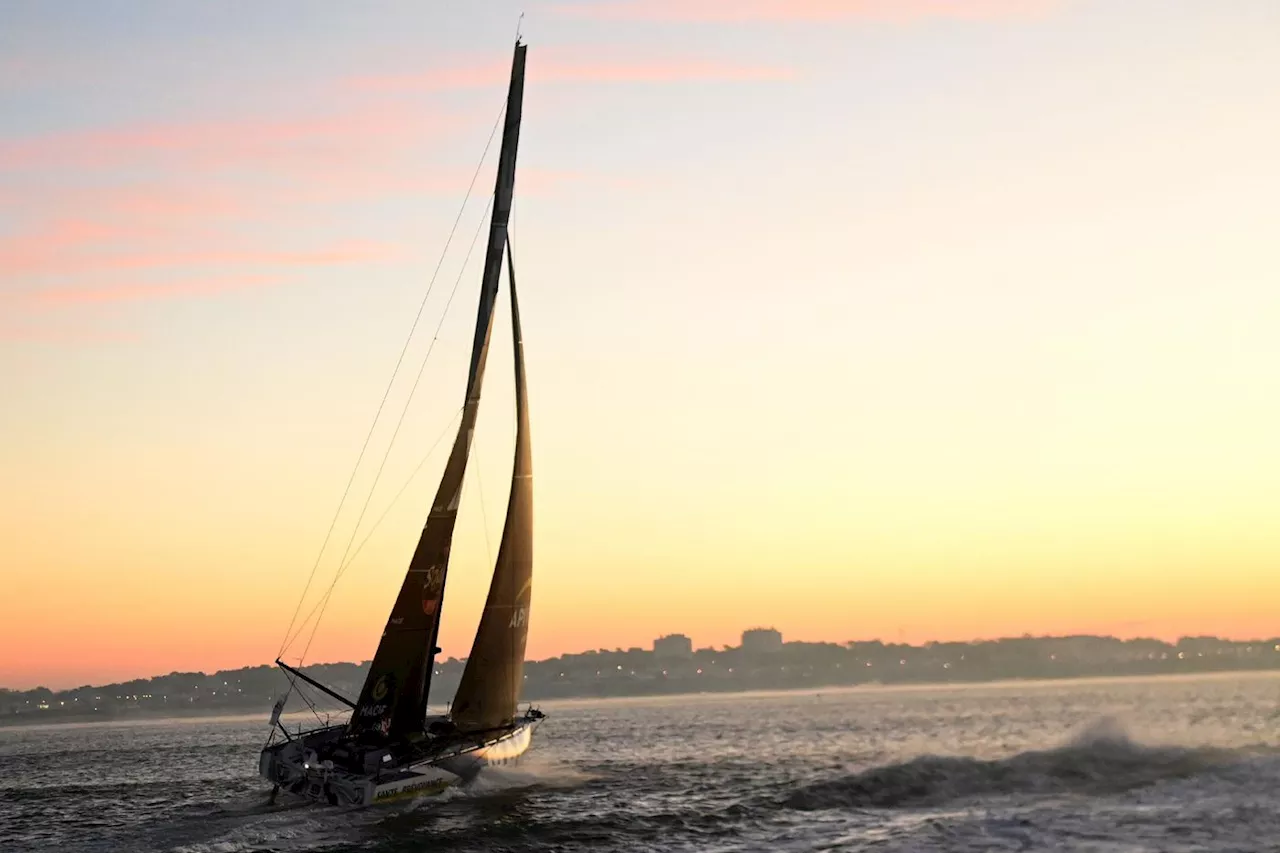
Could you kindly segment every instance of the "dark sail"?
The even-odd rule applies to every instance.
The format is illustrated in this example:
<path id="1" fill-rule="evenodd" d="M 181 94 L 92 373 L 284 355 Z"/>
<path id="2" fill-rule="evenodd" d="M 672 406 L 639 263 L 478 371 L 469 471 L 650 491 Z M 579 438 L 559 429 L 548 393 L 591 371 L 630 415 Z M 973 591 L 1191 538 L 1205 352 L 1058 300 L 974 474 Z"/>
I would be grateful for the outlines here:
<path id="1" fill-rule="evenodd" d="M 508 509 L 491 585 L 473 646 L 452 704 L 452 719 L 459 729 L 470 731 L 493 729 L 509 724 L 515 715 L 520 691 L 529 620 L 532 574 L 532 468 L 523 346 L 513 264 L 508 245 L 508 259 L 515 373 L 517 432 Z"/>
<path id="2" fill-rule="evenodd" d="M 485 264 L 462 421 L 427 520 L 351 718 L 349 729 L 352 734 L 375 732 L 395 739 L 422 730 L 434 658 L 451 543 L 477 414 L 510 216 L 523 93 L 525 46 L 517 43 L 514 56 Z"/>

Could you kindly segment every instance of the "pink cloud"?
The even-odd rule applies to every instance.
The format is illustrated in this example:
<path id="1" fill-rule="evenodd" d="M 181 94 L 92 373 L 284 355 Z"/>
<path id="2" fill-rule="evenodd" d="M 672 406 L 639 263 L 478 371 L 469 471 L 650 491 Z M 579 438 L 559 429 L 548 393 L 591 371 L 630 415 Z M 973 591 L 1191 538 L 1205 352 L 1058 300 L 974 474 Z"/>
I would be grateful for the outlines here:
<path id="1" fill-rule="evenodd" d="M 42 289 L 15 295 L 15 300 L 30 308 L 49 309 L 196 296 L 205 296 L 278 285 L 287 280 L 279 276 L 247 275 L 243 276 L 170 282 L 121 284 L 93 287 L 70 287 Z"/>
<path id="2" fill-rule="evenodd" d="M 293 219 L 305 216 L 309 221 L 324 206 L 401 192 L 418 195 L 444 192 L 455 193 L 466 186 L 466 178 L 453 174 L 425 175 L 418 163 L 384 152 L 384 156 L 355 157 L 318 169 L 305 160 L 265 165 L 247 180 L 211 179 L 197 171 L 174 170 L 132 184 L 100 183 L 94 180 L 71 184 L 25 182 L 0 186 L 0 210 L 12 211 L 20 221 L 31 223 L 22 242 L 40 243 L 77 237 L 80 245 L 92 238 L 102 241 L 161 236 L 171 239 L 177 232 L 204 232 L 207 238 L 209 228 L 250 224 L 280 213 L 281 208 L 296 208 L 285 215 Z M 13 251 L 15 240 L 0 237 L 0 254 Z M 104 174 L 120 180 L 104 170 L 90 170 L 89 175 Z"/>
<path id="3" fill-rule="evenodd" d="M 133 186 L 98 188 L 79 188 L 53 193 L 61 209 L 90 211 L 117 221 L 122 219 L 135 222 L 170 222 L 182 217 L 219 218 L 245 214 L 248 209 L 245 198 L 227 189 L 208 186 L 184 186 L 175 182 L 161 186 Z"/>
<path id="4" fill-rule="evenodd" d="M 336 163 L 389 145 L 404 148 L 421 144 L 423 136 L 450 131 L 463 123 L 460 116 L 431 111 L 382 108 L 314 118 L 278 119 L 231 119 L 214 121 L 158 123 L 116 128 L 71 131 L 0 141 L 0 171 L 18 172 L 50 166 L 90 169 L 130 162 L 142 162 L 149 166 L 172 164 L 175 159 L 186 169 L 209 169 L 249 163 L 309 161 L 314 164 Z"/>
<path id="5" fill-rule="evenodd" d="M 133 331 L 117 330 L 79 324 L 74 325 L 3 321 L 0 325 L 0 343 L 28 344 L 87 345 L 137 341 L 140 337 Z"/>
<path id="6" fill-rule="evenodd" d="M 371 241 L 351 241 L 311 250 L 285 250 L 196 245 L 188 248 L 174 247 L 169 239 L 174 233 L 139 227 L 138 223 L 108 225 L 97 222 L 73 220 L 55 222 L 33 232 L 0 240 L 0 268 L 14 276 L 59 275 L 100 271 L 174 267 L 220 266 L 325 266 L 386 260 L 398 254 L 397 246 Z M 141 243 L 145 248 L 128 248 Z"/>
<path id="7" fill-rule="evenodd" d="M 601 0 L 597 2 L 562 3 L 554 7 L 557 12 L 570 16 L 611 20 L 639 20 L 681 22 L 826 22 L 862 20 L 904 23 L 937 18 L 982 20 L 1041 15 L 1061 6 L 1067 0 Z"/>
<path id="8" fill-rule="evenodd" d="M 531 84 L 579 83 L 672 83 L 705 81 L 736 82 L 793 80 L 797 75 L 792 69 L 774 66 L 731 63 L 709 60 L 630 61 L 550 58 L 529 64 L 528 77 Z M 507 80 L 510 70 L 507 62 L 467 64 L 418 73 L 398 75 L 375 75 L 353 79 L 350 83 L 353 88 L 378 91 L 439 91 L 500 85 Z"/>
<path id="9" fill-rule="evenodd" d="M 275 286 L 286 281 L 285 270 L 382 262 L 403 256 L 405 247 L 374 241 L 347 241 L 317 246 L 279 246 L 279 240 L 265 241 L 263 223 L 323 221 L 336 205 L 389 197 L 443 195 L 459 198 L 471 180 L 471 165 L 434 166 L 423 145 L 460 128 L 486 127 L 493 117 L 487 104 L 481 121 L 463 112 L 391 103 L 362 95 L 323 114 L 164 121 L 0 138 L 0 316 L 0 340 L 88 342 L 117 339 L 113 333 L 55 324 L 73 311 L 95 313 L 110 305 L 202 297 Z M 673 66 L 656 63 L 613 64 L 565 61 L 546 70 L 553 79 L 674 80 L 682 76 L 743 76 L 746 72 L 702 62 Z M 525 167 L 520 174 L 525 193 L 549 192 L 588 181 L 622 185 L 611 177 Z M 506 80 L 506 63 L 473 63 L 450 71 L 445 86 L 464 87 Z M 9 62 L 2 70 L 10 75 L 30 70 L 26 63 Z"/>
<path id="10" fill-rule="evenodd" d="M 327 205 L 400 192 L 420 192 L 429 184 L 452 191 L 466 183 L 421 175 L 423 138 L 463 124 L 458 114 L 381 106 L 316 118 L 144 123 L 137 126 L 67 132 L 0 141 L 0 208 L 19 230 L 0 234 L 0 267 L 7 279 L 187 265 L 320 265 L 381 260 L 395 253 L 388 245 L 350 243 L 317 251 L 292 252 L 253 248 L 255 224 L 284 214 L 291 221 L 315 221 Z M 140 174 L 142 183 L 121 185 L 122 177 Z"/>
<path id="11" fill-rule="evenodd" d="M 118 228 L 100 223 L 74 220 L 56 223 L 28 234 L 0 239 L 0 269 L 4 269 L 8 275 L 19 275 L 40 267 L 50 259 L 91 243 L 108 240 L 120 233 Z"/>

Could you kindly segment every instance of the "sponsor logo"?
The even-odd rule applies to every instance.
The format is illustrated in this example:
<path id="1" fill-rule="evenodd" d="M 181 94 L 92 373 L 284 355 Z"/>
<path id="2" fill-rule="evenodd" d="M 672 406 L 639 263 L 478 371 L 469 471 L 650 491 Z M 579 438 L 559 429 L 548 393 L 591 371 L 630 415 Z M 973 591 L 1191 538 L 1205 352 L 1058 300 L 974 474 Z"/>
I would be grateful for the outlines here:
<path id="1" fill-rule="evenodd" d="M 424 595 L 431 593 L 436 594 L 443 585 L 445 570 L 445 564 L 437 564 L 429 566 L 423 570 L 423 587 Z"/>
<path id="2" fill-rule="evenodd" d="M 364 720 L 376 720 L 385 717 L 384 723 L 389 724 L 389 713 L 394 701 L 396 685 L 396 676 L 392 673 L 384 673 L 375 683 L 369 694 L 369 701 L 356 710 L 355 717 Z"/>
<path id="3" fill-rule="evenodd" d="M 428 616 L 433 616 L 438 612 L 445 574 L 445 568 L 443 564 L 429 566 L 423 573 L 422 598 L 421 602 L 423 613 Z"/>
<path id="4" fill-rule="evenodd" d="M 446 780 L 430 780 L 410 784 L 402 787 L 377 793 L 374 799 L 381 800 L 418 793 L 431 793 L 444 790 L 450 783 Z"/>

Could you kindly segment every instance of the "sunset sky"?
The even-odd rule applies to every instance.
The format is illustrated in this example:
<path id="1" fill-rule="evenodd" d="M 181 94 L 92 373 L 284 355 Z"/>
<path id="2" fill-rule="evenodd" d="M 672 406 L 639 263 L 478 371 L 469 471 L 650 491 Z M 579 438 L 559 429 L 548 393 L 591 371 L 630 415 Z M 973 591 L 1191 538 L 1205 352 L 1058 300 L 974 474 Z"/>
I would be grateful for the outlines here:
<path id="1" fill-rule="evenodd" d="M 735 644 L 743 627 L 774 624 L 789 640 L 921 640 L 1064 633 L 1280 635 L 1280 5 L 1272 0 L 601 0 L 578 2 L 0 2 L 0 686 L 71 685 L 272 661 L 501 107 L 518 15 L 531 48 L 512 231 L 529 370 L 535 479 L 535 575 L 529 656 L 639 645 L 678 630 L 701 646 Z M 495 139 L 302 613 L 328 588 L 438 322 L 439 337 L 354 541 L 357 546 L 460 408 L 482 253 L 461 265 L 493 187 Z M 468 653 L 500 533 L 513 440 L 509 328 L 503 301 L 455 547 L 441 643 L 447 656 Z M 372 654 L 435 488 L 448 438 L 416 476 L 337 585 L 307 661 L 364 660 Z"/>

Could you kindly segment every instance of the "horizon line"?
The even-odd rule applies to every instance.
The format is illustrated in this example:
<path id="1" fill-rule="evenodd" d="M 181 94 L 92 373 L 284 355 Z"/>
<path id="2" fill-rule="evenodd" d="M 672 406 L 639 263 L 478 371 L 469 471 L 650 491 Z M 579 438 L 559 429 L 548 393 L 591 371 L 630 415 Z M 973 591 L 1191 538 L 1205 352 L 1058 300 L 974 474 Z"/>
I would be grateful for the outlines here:
<path id="1" fill-rule="evenodd" d="M 1185 634 L 1172 641 L 1150 636 L 1135 636 L 1124 638 L 1111 634 L 1048 634 L 1038 635 L 1026 633 L 1021 635 L 963 640 L 929 640 L 917 644 L 875 638 L 871 639 L 837 641 L 783 640 L 782 645 L 824 645 L 846 647 L 853 645 L 878 643 L 887 647 L 925 649 L 935 646 L 955 646 L 989 644 L 1013 641 L 1046 641 L 1079 639 L 1108 640 L 1120 643 L 1155 643 L 1175 647 L 1186 641 L 1206 640 L 1237 645 L 1272 644 L 1280 651 L 1280 635 L 1235 639 L 1224 636 L 1205 634 Z M 218 674 L 263 667 L 275 668 L 275 661 L 212 670 L 178 670 L 98 684 L 83 684 L 59 688 L 38 684 L 28 688 L 0 686 L 0 693 L 24 693 L 42 689 L 57 693 L 89 688 L 102 688 L 137 681 L 145 681 L 176 675 L 200 675 L 211 677 Z M 567 657 L 594 654 L 625 654 L 637 651 L 653 654 L 652 643 L 649 648 L 638 647 L 605 649 L 599 648 L 564 653 L 550 657 L 522 661 L 525 665 L 546 663 Z M 337 660 L 296 665 L 297 668 L 335 666 L 364 666 L 371 661 Z M 692 653 L 740 650 L 743 645 L 718 647 L 712 646 L 694 647 Z M 466 657 L 448 656 L 443 662 L 466 662 Z M 686 635 L 677 633 L 664 635 L 658 639 Z"/>

